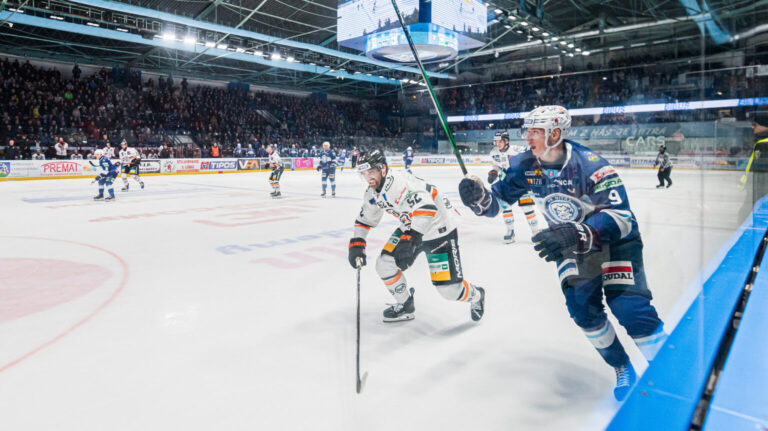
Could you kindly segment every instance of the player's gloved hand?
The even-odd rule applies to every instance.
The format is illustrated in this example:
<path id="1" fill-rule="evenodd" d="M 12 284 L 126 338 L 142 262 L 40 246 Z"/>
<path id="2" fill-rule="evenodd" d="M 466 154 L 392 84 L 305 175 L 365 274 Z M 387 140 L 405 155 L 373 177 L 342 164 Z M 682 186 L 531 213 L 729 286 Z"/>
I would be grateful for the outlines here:
<path id="1" fill-rule="evenodd" d="M 319 165 L 316 170 L 319 172 L 321 169 L 321 168 Z"/>
<path id="2" fill-rule="evenodd" d="M 353 268 L 357 268 L 357 259 L 359 258 L 361 262 L 361 266 L 366 266 L 366 255 L 365 253 L 366 241 L 364 238 L 356 237 L 350 240 L 349 247 L 349 253 L 348 258 L 350 263 Z"/>
<path id="3" fill-rule="evenodd" d="M 599 239 L 593 228 L 583 223 L 570 222 L 554 225 L 547 229 L 540 232 L 532 237 L 534 244 L 534 249 L 539 252 L 539 256 L 549 262 L 563 259 L 571 254 L 584 254 L 599 249 Z"/>
<path id="4" fill-rule="evenodd" d="M 401 235 L 398 243 L 393 252 L 393 257 L 398 268 L 405 270 L 411 266 L 415 260 L 422 242 L 422 234 L 413 230 L 408 230 Z"/>
<path id="5" fill-rule="evenodd" d="M 493 184 L 496 180 L 497 179 L 499 174 L 498 173 L 496 170 L 492 170 L 488 173 L 488 177 L 487 179 L 489 184 Z"/>
<path id="6" fill-rule="evenodd" d="M 459 193 L 463 204 L 473 210 L 477 215 L 481 215 L 486 212 L 492 203 L 492 198 L 490 192 L 485 189 L 484 185 L 480 179 L 474 176 L 470 176 L 462 179 L 459 185 Z"/>

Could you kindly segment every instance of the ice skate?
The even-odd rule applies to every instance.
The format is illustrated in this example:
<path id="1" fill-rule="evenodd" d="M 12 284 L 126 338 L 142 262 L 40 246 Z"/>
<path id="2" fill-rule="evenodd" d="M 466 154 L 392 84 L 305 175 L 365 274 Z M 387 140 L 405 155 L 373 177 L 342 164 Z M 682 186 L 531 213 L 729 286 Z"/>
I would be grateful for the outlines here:
<path id="1" fill-rule="evenodd" d="M 324 190 L 321 195 L 322 198 L 326 198 L 326 191 Z"/>
<path id="2" fill-rule="evenodd" d="M 509 232 L 503 237 L 504 241 L 504 243 L 509 244 L 514 243 L 515 241 L 515 236 L 514 231 L 510 231 L 512 232 Z"/>
<path id="3" fill-rule="evenodd" d="M 108 196 L 104 198 L 104 201 L 111 201 L 115 200 L 115 196 L 111 195 L 112 196 Z"/>
<path id="4" fill-rule="evenodd" d="M 281 197 L 282 196 L 280 191 L 276 191 L 276 192 L 272 194 L 272 197 L 275 199 L 277 199 Z"/>
<path id="5" fill-rule="evenodd" d="M 129 189 L 129 184 L 125 183 L 121 190 L 122 191 L 128 191 Z"/>
<path id="6" fill-rule="evenodd" d="M 634 385 L 637 378 L 636 373 L 631 363 L 627 364 L 627 365 L 614 368 L 615 370 L 617 380 L 615 389 L 614 390 L 614 395 L 616 400 L 620 401 L 624 400 Z"/>
<path id="7" fill-rule="evenodd" d="M 664 185 L 657 185 L 656 187 L 657 189 L 662 188 L 664 188 Z"/>
<path id="8" fill-rule="evenodd" d="M 104 199 L 104 195 L 103 194 L 99 194 L 93 197 L 94 200 L 102 200 Z"/>
<path id="9" fill-rule="evenodd" d="M 666 187 L 667 189 L 671 187 L 672 183 L 669 183 Z"/>
<path id="10" fill-rule="evenodd" d="M 481 287 L 476 287 L 476 289 L 480 294 L 480 298 L 478 301 L 470 303 L 471 311 L 471 317 L 473 321 L 479 321 L 483 317 L 484 313 L 485 295 L 485 290 Z"/>
<path id="11" fill-rule="evenodd" d="M 415 289 L 411 287 L 409 298 L 403 303 L 390 304 L 390 306 L 383 311 L 383 322 L 393 322 L 410 320 L 414 319 L 414 313 L 415 309 L 414 304 L 414 295 Z"/>
<path id="12" fill-rule="evenodd" d="M 140 180 L 140 185 L 141 189 L 144 189 L 145 185 L 142 180 L 141 182 Z"/>
<path id="13" fill-rule="evenodd" d="M 332 196 L 331 194 L 332 197 L 336 197 L 336 193 L 334 189 L 332 192 Z"/>

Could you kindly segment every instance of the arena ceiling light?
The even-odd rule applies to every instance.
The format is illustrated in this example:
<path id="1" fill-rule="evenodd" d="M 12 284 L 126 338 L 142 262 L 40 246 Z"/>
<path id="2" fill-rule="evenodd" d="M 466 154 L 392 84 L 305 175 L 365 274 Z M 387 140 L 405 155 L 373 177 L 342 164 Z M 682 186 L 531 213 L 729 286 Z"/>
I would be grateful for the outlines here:
<path id="1" fill-rule="evenodd" d="M 218 44 L 216 47 L 219 49 L 224 49 L 224 50 L 228 49 L 228 45 L 226 44 Z"/>
<path id="2" fill-rule="evenodd" d="M 55 20 L 64 21 L 64 18 L 60 16 L 56 15 L 50 15 L 50 18 Z"/>
<path id="3" fill-rule="evenodd" d="M 273 53 L 270 58 L 275 61 L 280 60 L 281 60 L 281 56 L 280 54 L 276 52 L 277 53 Z M 330 70 L 333 71 L 333 70 L 334 69 Z"/>
<path id="4" fill-rule="evenodd" d="M 186 36 L 183 41 L 186 44 L 191 45 L 196 43 L 196 38 L 192 36 Z"/>
<path id="5" fill-rule="evenodd" d="M 584 56 L 589 56 L 590 54 L 590 52 L 588 51 L 583 51 L 582 54 Z"/>
<path id="6" fill-rule="evenodd" d="M 494 11 L 498 16 L 498 14 L 502 14 L 504 12 L 500 9 L 495 9 Z"/>
<path id="7" fill-rule="evenodd" d="M 94 27 L 100 27 L 100 25 L 98 23 L 88 22 L 87 21 L 86 25 Z"/>
<path id="8" fill-rule="evenodd" d="M 549 33 L 545 31 L 545 32 L 542 33 L 542 36 L 546 37 L 550 36 L 550 33 Z"/>
<path id="9" fill-rule="evenodd" d="M 205 47 L 210 48 L 214 48 L 216 46 L 215 42 L 209 41 L 207 42 L 205 42 Z"/>
<path id="10" fill-rule="evenodd" d="M 256 56 L 263 56 L 263 52 L 258 50 L 257 50 L 253 52 L 253 55 Z"/>
<path id="11" fill-rule="evenodd" d="M 529 23 L 525 21 L 521 21 L 520 24 L 525 27 L 526 27 L 530 24 Z"/>
<path id="12" fill-rule="evenodd" d="M 168 41 L 172 41 L 176 39 L 176 37 L 174 33 L 171 33 L 170 32 L 162 34 L 162 39 Z"/>
<path id="13" fill-rule="evenodd" d="M 531 30 L 535 32 L 539 32 L 541 30 L 537 27 L 532 27 Z"/>

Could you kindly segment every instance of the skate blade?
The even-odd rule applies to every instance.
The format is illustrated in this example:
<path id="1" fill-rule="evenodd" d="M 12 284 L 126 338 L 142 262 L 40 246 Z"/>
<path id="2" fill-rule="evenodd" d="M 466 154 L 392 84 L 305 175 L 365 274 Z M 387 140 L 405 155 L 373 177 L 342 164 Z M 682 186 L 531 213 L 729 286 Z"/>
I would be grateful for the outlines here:
<path id="1" fill-rule="evenodd" d="M 504 242 L 506 244 L 512 244 L 516 242 L 514 238 L 512 239 L 505 239 Z"/>
<path id="2" fill-rule="evenodd" d="M 382 322 L 388 323 L 413 320 L 415 317 L 413 313 L 409 313 L 400 316 L 396 318 L 388 318 L 384 317 Z"/>

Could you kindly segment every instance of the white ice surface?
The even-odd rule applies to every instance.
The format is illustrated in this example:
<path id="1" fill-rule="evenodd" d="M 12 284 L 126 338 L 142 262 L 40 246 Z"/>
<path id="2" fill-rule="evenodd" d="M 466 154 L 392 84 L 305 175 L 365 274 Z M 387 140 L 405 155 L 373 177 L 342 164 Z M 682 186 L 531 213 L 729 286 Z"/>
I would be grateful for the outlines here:
<path id="1" fill-rule="evenodd" d="M 558 430 L 601 429 L 619 405 L 612 401 L 613 370 L 606 366 L 567 314 L 554 267 L 533 254 L 529 230 L 520 212 L 516 218 L 517 244 L 502 244 L 503 220 L 476 217 L 460 204 L 456 191 L 461 172 L 455 167 L 422 167 L 414 172 L 443 190 L 463 212 L 459 240 L 466 279 L 487 289 L 487 313 L 479 325 L 470 321 L 468 305 L 445 301 L 430 284 L 424 256 L 405 274 L 415 290 L 416 320 L 385 325 L 379 317 L 390 297 L 370 264 L 362 273 L 362 369 L 370 373 L 363 395 L 354 394 L 355 275 L 345 259 L 351 230 L 364 188 L 355 172 L 339 173 L 337 199 L 320 199 L 320 178 L 314 171 L 286 172 L 282 180 L 283 200 L 271 200 L 266 173 L 145 177 L 147 189 L 119 193 L 115 203 L 93 202 L 90 179 L 0 182 L 0 261 L 7 272 L 0 274 L 0 304 L 19 279 L 15 259 L 47 259 L 30 275 L 42 283 L 76 277 L 49 260 L 101 266 L 94 290 L 35 312 L 42 299 L 30 293 L 16 298 L 26 315 L 0 323 L 0 430 L 511 430 Z M 742 199 L 736 191 L 738 172 L 675 171 L 671 190 L 657 190 L 654 170 L 621 170 L 643 236 L 647 276 L 659 312 L 664 318 L 740 222 L 735 216 Z M 371 263 L 396 224 L 386 219 L 370 236 L 368 255 Z M 639 369 L 646 367 L 636 349 L 616 325 L 624 344 Z M 483 179 L 488 168 L 476 167 L 469 169 Z"/>

